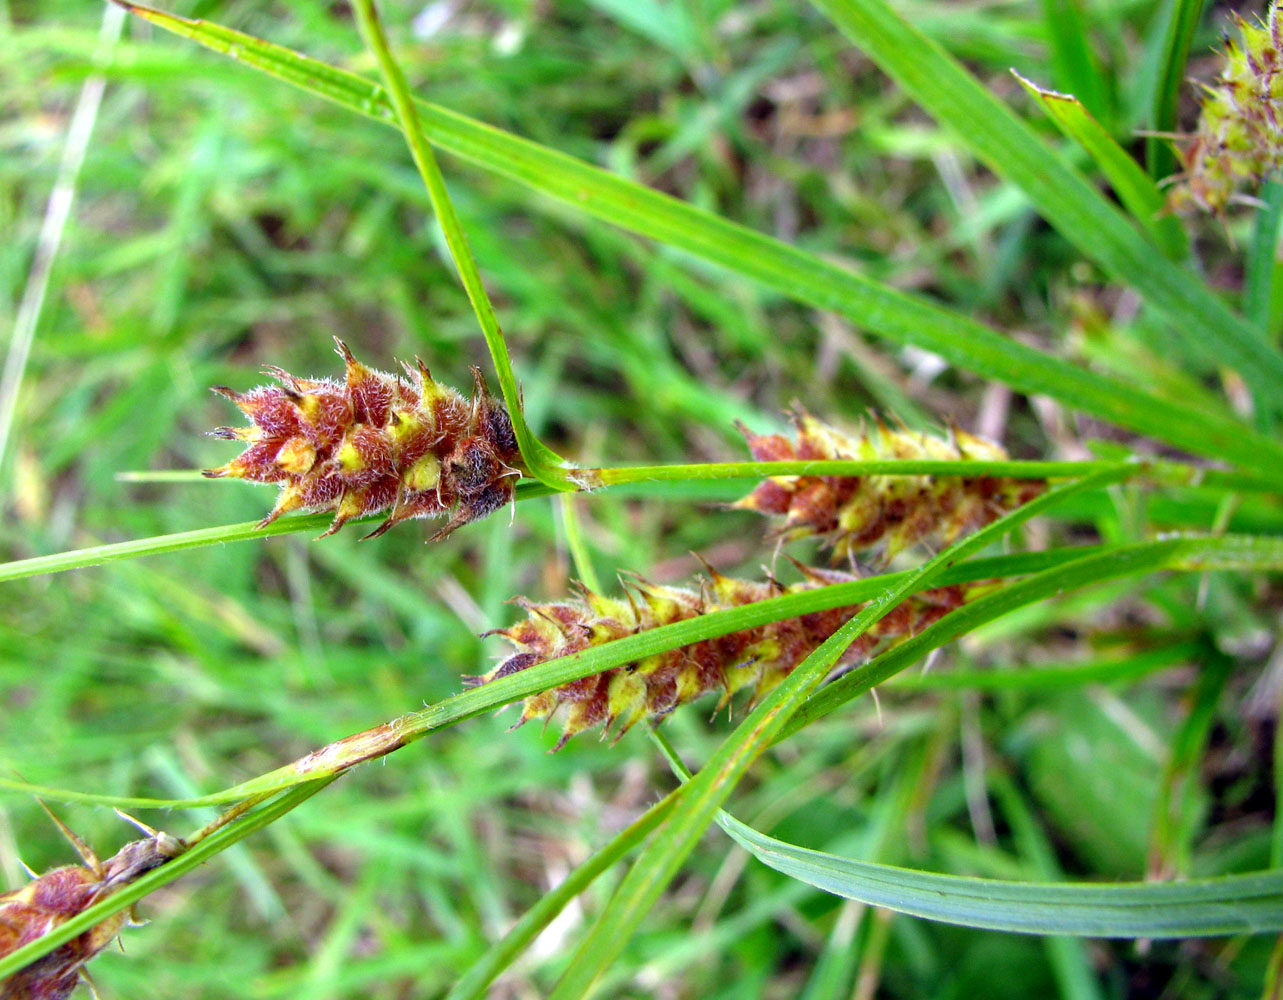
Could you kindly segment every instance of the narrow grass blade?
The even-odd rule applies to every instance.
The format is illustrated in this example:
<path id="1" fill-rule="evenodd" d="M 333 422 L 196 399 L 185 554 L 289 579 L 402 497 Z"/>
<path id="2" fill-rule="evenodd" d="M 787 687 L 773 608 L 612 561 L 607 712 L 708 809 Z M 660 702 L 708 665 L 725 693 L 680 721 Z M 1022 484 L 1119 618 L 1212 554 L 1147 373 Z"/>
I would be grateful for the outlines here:
<path id="1" fill-rule="evenodd" d="M 961 368 L 1001 381 L 1022 392 L 1048 395 L 1067 405 L 1197 454 L 1218 457 L 1283 482 L 1283 445 L 1230 419 L 1215 417 L 1030 349 L 965 316 L 873 282 L 812 254 L 550 149 L 421 101 L 418 110 L 430 142 L 486 169 L 612 223 L 680 249 L 814 307 L 833 310 L 881 337 L 930 350 Z M 387 124 L 395 125 L 395 115 L 381 87 L 365 79 L 240 32 L 207 22 L 186 19 L 128 2 L 129 9 L 149 21 L 296 86 Z M 1154 255 L 1145 248 L 1147 265 Z"/>
<path id="2" fill-rule="evenodd" d="M 1096 884 L 1021 882 L 940 874 L 870 862 L 802 847 L 768 836 L 719 809 L 715 822 L 758 860 L 784 874 L 838 896 L 928 919 L 978 928 L 1030 934 L 1087 937 L 1161 938 L 1215 936 L 1283 930 L 1283 870 L 1270 870 L 1191 881 Z M 693 778 L 665 740 L 659 744 L 677 775 L 687 782 Z"/>
<path id="3" fill-rule="evenodd" d="M 1025 122 L 985 88 L 950 55 L 889 6 L 886 0 L 814 0 L 815 4 L 931 115 L 948 127 L 993 171 L 1021 188 L 1037 209 L 1063 236 L 1117 280 L 1131 285 L 1182 334 L 1181 344 L 1207 361 L 1233 366 L 1252 388 L 1258 409 L 1275 414 L 1283 407 L 1283 354 L 1261 340 L 1251 326 L 1224 306 L 1194 274 L 1155 255 L 1153 245 L 1077 171 L 1048 148 Z"/>
<path id="4" fill-rule="evenodd" d="M 1091 584 L 1164 569 L 1195 570 L 1225 569 L 1283 571 L 1283 537 L 1227 536 L 1174 537 L 1119 546 L 1086 555 L 1081 559 L 1052 568 L 980 597 L 950 613 L 919 634 L 895 646 L 827 686 L 798 711 L 781 736 L 781 740 L 880 684 L 933 650 L 1020 607 Z"/>
<path id="5" fill-rule="evenodd" d="M 591 856 L 522 916 L 520 920 L 460 978 L 447 996 L 446 1000 L 478 1000 L 486 995 L 487 987 L 575 897 L 585 890 L 595 879 L 619 861 L 665 820 L 682 795 L 684 785 L 668 794 Z"/>
<path id="6" fill-rule="evenodd" d="M 1188 251 L 1188 241 L 1179 219 L 1169 214 L 1163 214 L 1166 198 L 1155 183 L 1100 124 L 1075 96 L 1044 89 L 1015 73 L 1025 89 L 1039 104 L 1061 131 L 1080 145 L 1091 157 L 1125 207 L 1167 257 L 1174 260 L 1184 259 Z"/>
<path id="7" fill-rule="evenodd" d="M 190 549 L 309 531 L 321 532 L 331 523 L 332 515 L 323 513 L 283 517 L 262 528 L 255 522 L 245 522 L 95 546 L 0 564 L 0 583 L 23 578 L 85 568 L 130 559 L 182 551 Z M 547 496 L 557 491 L 546 485 L 529 480 L 518 485 L 516 499 L 523 500 Z M 352 520 L 353 525 L 375 521 L 376 515 Z"/>
<path id="8" fill-rule="evenodd" d="M 1165 11 L 1167 19 L 1161 49 L 1157 82 L 1152 95 L 1150 127 L 1156 132 L 1172 133 L 1176 128 L 1179 95 L 1185 79 L 1185 71 L 1193 39 L 1202 15 L 1206 0 L 1170 0 L 1161 6 Z M 1168 140 L 1151 136 L 1146 143 L 1146 157 L 1150 175 L 1156 181 L 1161 181 L 1176 169 L 1177 162 Z"/>
<path id="9" fill-rule="evenodd" d="M 66 142 L 50 196 L 27 281 L 16 313 L 0 379 L 0 470 L 3 470 L 18 399 L 30 351 L 43 306 L 50 278 L 74 200 L 80 172 L 97 117 L 106 81 L 100 72 L 85 81 L 71 118 Z M 104 14 L 94 61 L 101 64 L 106 60 L 121 34 L 125 17 L 118 9 L 107 8 Z"/>
<path id="10" fill-rule="evenodd" d="M 1199 642 L 1191 641 L 1159 647 L 1119 658 L 1061 665 L 1040 665 L 1032 667 L 1022 664 L 1000 669 L 953 669 L 946 672 L 901 673 L 889 682 L 895 689 L 909 691 L 1023 691 L 1040 692 L 1096 684 L 1120 684 L 1134 682 L 1150 674 L 1189 660 L 1205 649 Z"/>
<path id="11" fill-rule="evenodd" d="M 1283 869 L 1178 882 L 1092 884 L 1028 883 L 940 874 L 877 864 L 804 848 L 769 837 L 723 813 L 720 822 L 728 834 L 765 864 L 789 876 L 833 894 L 931 920 L 978 928 L 1030 934 L 1130 938 L 1178 938 L 1274 932 L 1283 930 Z"/>

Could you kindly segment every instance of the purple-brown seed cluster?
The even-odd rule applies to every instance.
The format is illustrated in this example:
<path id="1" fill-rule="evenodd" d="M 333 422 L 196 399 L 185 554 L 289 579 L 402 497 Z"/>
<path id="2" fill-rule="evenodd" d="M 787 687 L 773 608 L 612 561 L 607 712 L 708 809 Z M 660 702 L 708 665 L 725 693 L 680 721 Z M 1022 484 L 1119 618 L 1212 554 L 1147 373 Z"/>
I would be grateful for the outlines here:
<path id="1" fill-rule="evenodd" d="M 153 831 L 151 836 L 127 844 L 112 857 L 102 863 L 83 842 L 62 828 L 84 859 L 86 866 L 67 866 L 53 869 L 19 889 L 0 895 L 0 958 L 60 927 L 95 903 L 181 853 L 183 844 L 170 836 Z M 0 982 L 0 1000 L 61 1000 L 70 995 L 82 978 L 84 965 L 113 941 L 128 922 L 131 915 L 125 910 L 94 926 Z"/>
<path id="2" fill-rule="evenodd" d="M 1043 493 L 1046 481 L 992 476 L 869 475 L 859 476 L 802 475 L 772 477 L 734 506 L 786 518 L 776 534 L 788 540 L 818 535 L 832 547 L 834 563 L 854 559 L 858 554 L 872 551 L 874 563 L 881 563 L 915 543 L 941 540 L 948 544 Z M 902 430 L 893 430 L 881 423 L 853 438 L 803 412 L 795 413 L 796 443 L 781 435 L 757 435 L 740 425 L 755 461 L 845 460 L 850 461 L 901 459 L 957 461 L 966 459 L 1002 461 L 1009 457 L 1000 446 L 952 427 L 948 440 Z"/>
<path id="3" fill-rule="evenodd" d="M 576 733 L 601 725 L 618 738 L 642 718 L 655 718 L 711 692 L 720 692 L 719 710 L 740 690 L 750 689 L 754 703 L 783 680 L 811 652 L 861 609 L 857 604 L 770 623 L 654 655 L 527 697 L 518 726 L 532 719 L 548 719 L 564 705 L 563 731 L 557 749 Z M 709 612 L 751 604 L 771 597 L 852 580 L 848 574 L 801 567 L 806 579 L 787 587 L 773 580 L 762 583 L 729 578 L 715 572 L 694 591 L 632 580 L 623 599 L 606 597 L 584 589 L 575 601 L 538 605 L 522 598 L 516 601 L 529 612 L 526 619 L 509 628 L 487 633 L 504 635 L 518 651 L 476 682 L 485 683 L 544 662 L 654 628 L 690 619 Z M 840 662 L 845 666 L 867 657 L 878 645 L 911 636 L 965 601 L 963 588 L 952 586 L 924 592 L 900 604 L 851 644 Z"/>
<path id="4" fill-rule="evenodd" d="M 344 381 L 301 379 L 275 367 L 267 369 L 280 385 L 259 387 L 242 394 L 220 385 L 213 390 L 231 399 L 251 421 L 250 427 L 221 427 L 213 436 L 245 442 L 246 451 L 226 464 L 203 473 L 209 478 L 232 477 L 281 485 L 276 505 L 261 527 L 290 511 L 304 509 L 336 512 L 326 536 L 352 519 L 388 510 L 387 518 L 368 538 L 410 518 L 449 516 L 448 522 L 432 539 L 443 538 L 462 525 L 491 514 L 511 502 L 522 465 L 511 422 L 504 405 L 491 396 L 479 369 L 472 368 L 475 385 L 472 400 L 434 381 L 422 362 L 404 366 L 405 377 L 373 370 L 358 362 L 342 341 L 336 341 L 346 367 Z"/>

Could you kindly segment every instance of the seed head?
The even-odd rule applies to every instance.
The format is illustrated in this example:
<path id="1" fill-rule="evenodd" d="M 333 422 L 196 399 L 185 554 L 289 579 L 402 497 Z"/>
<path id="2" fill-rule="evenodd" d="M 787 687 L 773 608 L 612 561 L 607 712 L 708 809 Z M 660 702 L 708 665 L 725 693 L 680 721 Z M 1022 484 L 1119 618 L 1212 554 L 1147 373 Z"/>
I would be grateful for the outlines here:
<path id="1" fill-rule="evenodd" d="M 1172 188 L 1170 203 L 1177 211 L 1195 207 L 1221 215 L 1243 187 L 1260 184 L 1265 178 L 1283 168 L 1283 30 L 1277 0 L 1271 5 L 1265 20 L 1254 24 L 1235 16 L 1242 44 L 1226 37 L 1225 67 L 1215 84 L 1203 87 L 1202 111 L 1193 140 L 1180 154 L 1185 169 Z"/>
<path id="2" fill-rule="evenodd" d="M 143 826 L 150 836 L 127 844 L 103 863 L 85 843 L 49 813 L 80 856 L 85 865 L 55 868 L 19 889 L 0 895 L 0 958 L 58 928 L 95 903 L 181 853 L 185 846 L 177 839 Z M 57 948 L 0 983 L 0 1000 L 61 1000 L 71 994 L 84 975 L 83 966 L 117 937 L 121 929 L 131 921 L 132 913 L 125 911 L 110 917 Z"/>
<path id="3" fill-rule="evenodd" d="M 603 736 L 614 728 L 616 740 L 642 718 L 661 718 L 675 708 L 713 692 L 720 692 L 719 711 L 740 690 L 749 689 L 753 704 L 780 683 L 812 651 L 860 610 L 860 606 L 846 606 L 767 624 L 654 655 L 527 697 L 517 727 L 532 719 L 547 719 L 563 708 L 563 731 L 555 750 L 578 732 L 604 725 Z M 754 582 L 729 578 L 714 571 L 693 590 L 656 585 L 638 578 L 627 581 L 624 598 L 611 598 L 582 588 L 576 599 L 563 603 L 537 604 L 520 597 L 514 601 L 529 612 L 527 618 L 506 629 L 497 630 L 517 651 L 474 683 L 485 683 L 565 655 L 600 646 L 623 637 L 720 610 L 855 579 L 846 573 L 800 567 L 805 580 L 786 587 L 776 581 Z M 924 592 L 895 608 L 850 645 L 840 664 L 849 665 L 864 658 L 882 643 L 910 636 L 965 602 L 965 591 L 956 586 Z"/>
<path id="4" fill-rule="evenodd" d="M 771 477 L 733 506 L 785 518 L 777 534 L 788 540 L 818 535 L 832 547 L 834 563 L 855 559 L 857 554 L 872 551 L 874 562 L 884 562 L 914 543 L 942 540 L 948 544 L 1042 493 L 1044 481 L 988 476 L 801 476 Z M 877 419 L 874 429 L 863 428 L 858 437 L 850 436 L 799 409 L 793 416 L 797 434 L 795 443 L 780 435 L 757 435 L 740 425 L 754 459 L 761 461 L 837 460 L 860 461 L 896 459 L 941 460 L 1006 460 L 1008 454 L 998 445 L 953 427 L 947 440 L 902 429 L 893 430 Z"/>
<path id="5" fill-rule="evenodd" d="M 335 340 L 346 367 L 344 381 L 300 379 L 274 366 L 266 370 L 281 384 L 259 387 L 242 394 L 218 385 L 214 391 L 231 399 L 252 422 L 248 427 L 216 429 L 212 436 L 246 442 L 246 451 L 223 466 L 203 472 L 208 478 L 231 477 L 281 485 L 277 503 L 260 527 L 295 509 L 332 510 L 336 515 L 325 535 L 333 534 L 349 520 L 387 510 L 387 518 L 369 537 L 377 536 L 404 519 L 449 516 L 448 522 L 432 539 L 441 539 L 466 523 L 484 517 L 511 502 L 522 465 L 510 419 L 503 405 L 491 396 L 479 368 L 473 368 L 474 390 L 471 401 L 435 381 L 421 361 L 405 368 L 405 378 L 373 370 L 358 362 L 343 342 Z"/>

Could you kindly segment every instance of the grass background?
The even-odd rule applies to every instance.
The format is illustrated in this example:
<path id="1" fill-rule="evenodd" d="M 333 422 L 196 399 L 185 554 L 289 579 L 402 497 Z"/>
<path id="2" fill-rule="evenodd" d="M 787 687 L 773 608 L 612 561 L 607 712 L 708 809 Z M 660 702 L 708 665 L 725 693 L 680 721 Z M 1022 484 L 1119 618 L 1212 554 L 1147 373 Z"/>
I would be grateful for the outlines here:
<path id="1" fill-rule="evenodd" d="M 337 372 L 331 334 L 376 366 L 417 353 L 458 386 L 486 354 L 399 136 L 133 23 L 114 62 L 33 349 L 1 485 L 5 559 L 260 517 L 271 491 L 235 483 L 131 484 L 118 472 L 217 465 L 230 446 L 200 436 L 233 416 L 207 385 L 250 386 L 263 363 L 310 375 Z M 599 3 L 383 5 L 389 33 L 416 93 L 634 178 L 903 288 L 934 297 L 1048 351 L 1194 394 L 1236 393 L 1212 371 L 1169 364 L 1163 324 L 1100 275 L 810 9 L 783 3 Z M 1141 878 L 1149 871 L 1213 874 L 1269 865 L 1275 797 L 1270 758 L 1279 694 L 1277 583 L 1215 574 L 1127 581 L 1027 609 L 943 652 L 928 676 L 838 713 L 763 757 L 733 802 L 736 816 L 783 839 L 912 867 L 1005 877 Z M 377 540 L 277 538 L 5 584 L 0 652 L 0 764 L 33 782 L 123 793 L 188 796 L 261 773 L 332 739 L 450 695 L 501 651 L 475 633 L 513 619 L 507 597 L 556 598 L 573 577 L 557 504 L 538 499 L 427 549 L 415 524 Z M 450 729 L 347 777 L 269 830 L 145 902 L 150 925 L 93 966 L 105 996 L 431 996 L 441 994 L 507 924 L 672 784 L 666 765 L 638 733 L 611 749 L 582 736 L 551 757 L 552 732 L 503 733 L 513 713 Z M 848 424 L 872 406 L 919 426 L 951 418 L 1003 440 L 1018 457 L 1080 457 L 1082 439 L 1121 433 L 867 338 L 858 330 L 444 159 L 451 191 L 507 333 L 534 430 L 582 465 L 730 460 L 743 454 L 731 421 L 771 428 L 791 401 Z M 1259 996 L 1270 940 L 1071 944 L 965 930 L 862 910 L 767 871 L 713 832 L 612 972 L 603 996 L 969 996 Z M 19 300 L 75 98 L 88 73 L 103 11 L 96 3 L 0 3 L 0 221 L 3 300 Z M 751 575 L 769 555 L 752 515 L 718 506 L 738 494 L 725 484 L 667 485 L 575 502 L 597 572 L 637 569 L 666 582 L 690 577 L 696 549 L 720 569 Z M 1061 521 L 1032 525 L 1028 542 L 1125 539 L 1176 528 L 1279 532 L 1283 511 L 1273 498 L 1127 488 L 1080 499 Z M 1049 4 L 905 5 L 916 22 L 1026 112 L 1011 66 L 1052 87 Z M 1098 3 L 1081 8 L 1105 85 L 1097 109 L 1122 137 L 1143 122 L 1154 3 Z M 173 6 L 374 76 L 344 4 L 204 2 Z M 0 799 L 0 866 L 8 883 L 72 858 L 31 800 Z M 495 996 L 542 996 L 619 872 L 595 886 L 496 987 Z M 1235 300 L 1248 222 L 1194 228 L 1208 280 Z M 729 727 L 693 708 L 665 724 L 687 759 L 705 759 Z M 130 836 L 110 811 L 65 807 L 62 815 L 105 854 Z M 932 690 L 930 678 L 965 669 L 1021 679 L 998 692 Z M 1087 686 L 1029 666 L 1116 664 L 1114 683 Z M 181 836 L 204 819 L 178 813 L 143 817 Z M 1207 53 L 1225 12 L 1217 7 L 1193 46 Z"/>

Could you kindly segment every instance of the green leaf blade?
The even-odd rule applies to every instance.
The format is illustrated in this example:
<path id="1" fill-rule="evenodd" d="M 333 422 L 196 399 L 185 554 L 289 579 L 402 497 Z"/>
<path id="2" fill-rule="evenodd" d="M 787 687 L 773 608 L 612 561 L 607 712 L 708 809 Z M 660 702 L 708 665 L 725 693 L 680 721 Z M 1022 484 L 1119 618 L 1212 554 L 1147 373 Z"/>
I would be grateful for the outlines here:
<path id="1" fill-rule="evenodd" d="M 1026 883 L 933 873 L 873 863 L 804 848 L 769 837 L 723 813 L 721 825 L 741 845 L 769 867 L 832 894 L 932 920 L 978 928 L 1030 934 L 1133 938 L 1177 938 L 1275 932 L 1283 929 L 1283 869 L 1179 882 L 1094 884 Z"/>

